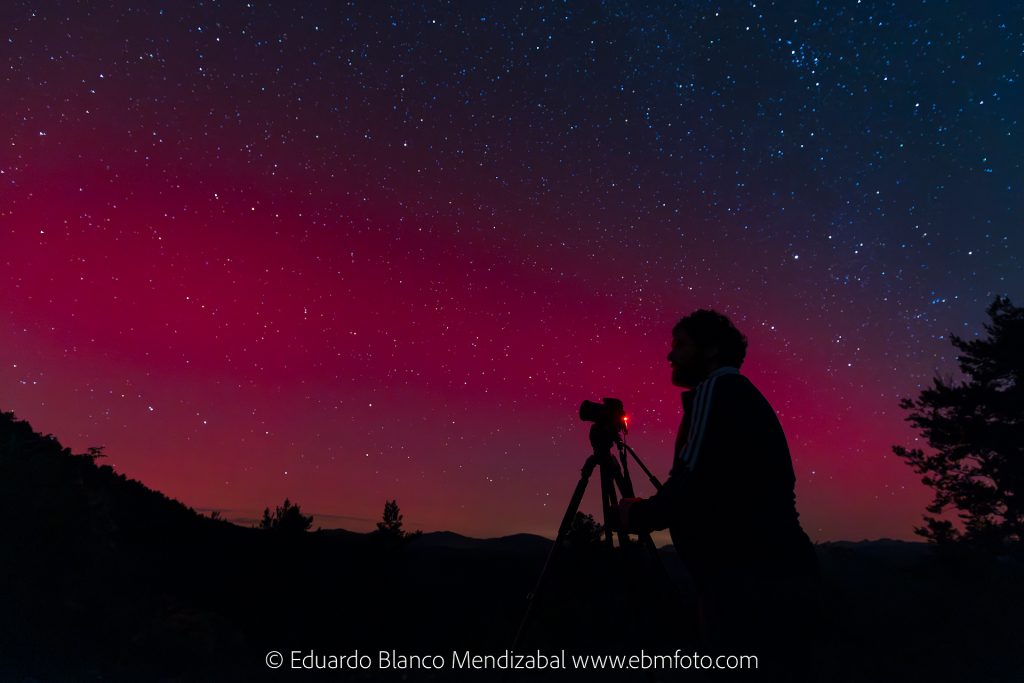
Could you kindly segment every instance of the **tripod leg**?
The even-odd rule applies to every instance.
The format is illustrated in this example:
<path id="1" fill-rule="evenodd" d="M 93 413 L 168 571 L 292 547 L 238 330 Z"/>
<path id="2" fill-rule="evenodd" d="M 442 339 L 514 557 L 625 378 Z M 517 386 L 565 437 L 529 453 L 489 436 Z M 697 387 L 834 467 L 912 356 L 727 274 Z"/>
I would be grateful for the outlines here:
<path id="1" fill-rule="evenodd" d="M 559 528 L 558 534 L 548 554 L 534 590 L 530 593 L 527 608 L 521 621 L 511 648 L 514 651 L 518 645 L 531 617 L 536 600 L 543 588 L 550 568 L 563 543 L 564 539 L 571 527 L 583 498 L 590 478 L 597 463 L 597 457 L 592 455 L 586 461 L 581 471 L 581 478 L 577 484 Z"/>
<path id="2" fill-rule="evenodd" d="M 605 539 L 606 543 L 609 548 L 613 547 L 613 535 L 608 523 L 611 514 L 611 510 L 617 503 L 612 476 L 603 457 L 600 466 L 601 488 L 601 495 L 603 515 L 605 531 Z M 622 534 L 619 532 L 620 544 L 622 539 Z"/>
<path id="3" fill-rule="evenodd" d="M 619 502 L 616 493 L 616 485 L 624 497 L 631 497 L 632 490 L 624 479 L 618 464 L 609 452 L 606 456 L 602 456 L 600 463 L 602 488 L 602 499 L 604 507 L 606 539 L 610 548 L 612 544 L 612 533 L 608 526 L 609 510 Z M 620 547 L 630 542 L 628 534 L 620 528 L 617 532 Z"/>

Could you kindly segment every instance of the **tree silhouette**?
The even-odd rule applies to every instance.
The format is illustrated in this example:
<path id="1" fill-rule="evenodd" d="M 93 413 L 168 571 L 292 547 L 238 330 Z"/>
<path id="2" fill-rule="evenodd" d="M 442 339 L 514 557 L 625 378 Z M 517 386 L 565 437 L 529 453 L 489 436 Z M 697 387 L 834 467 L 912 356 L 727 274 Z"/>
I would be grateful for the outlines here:
<path id="1" fill-rule="evenodd" d="M 419 536 L 422 532 L 418 531 L 410 533 L 403 530 L 402 525 L 403 515 L 401 514 L 396 500 L 385 501 L 385 504 L 382 521 L 377 523 L 377 531 L 381 536 L 395 540 L 410 540 Z"/>
<path id="2" fill-rule="evenodd" d="M 286 498 L 282 506 L 276 507 L 273 515 L 271 515 L 269 508 L 265 508 L 259 528 L 289 534 L 295 534 L 308 531 L 313 522 L 313 516 L 302 515 L 298 504 L 293 504 Z"/>
<path id="3" fill-rule="evenodd" d="M 959 352 L 957 359 L 966 381 L 956 384 L 950 379 L 935 378 L 931 387 L 922 391 L 916 400 L 904 398 L 899 405 L 911 413 L 906 418 L 922 435 L 934 452 L 893 446 L 894 453 L 905 460 L 936 493 L 926 512 L 938 516 L 950 509 L 956 510 L 964 528 L 960 531 L 951 520 L 925 515 L 926 526 L 917 528 L 915 533 L 941 545 L 957 541 L 994 551 L 1005 550 L 1009 544 L 1019 549 L 1024 533 L 1024 309 L 1013 306 L 1007 297 L 997 297 L 986 311 L 991 321 L 984 325 L 988 337 L 967 342 L 953 334 L 950 341 Z"/>
<path id="4" fill-rule="evenodd" d="M 598 547 L 602 545 L 602 536 L 604 532 L 604 526 L 595 520 L 592 514 L 587 514 L 577 511 L 575 516 L 565 536 L 565 540 L 568 545 L 579 549 Z"/>

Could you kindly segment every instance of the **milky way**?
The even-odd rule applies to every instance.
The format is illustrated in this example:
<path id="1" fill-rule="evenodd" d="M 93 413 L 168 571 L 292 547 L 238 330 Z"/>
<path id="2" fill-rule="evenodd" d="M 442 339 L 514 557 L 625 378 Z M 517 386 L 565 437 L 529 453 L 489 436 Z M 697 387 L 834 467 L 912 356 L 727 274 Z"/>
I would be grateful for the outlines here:
<path id="1" fill-rule="evenodd" d="M 553 535 L 590 444 L 575 411 L 585 398 L 622 397 L 632 416 L 631 443 L 657 475 L 665 477 L 681 409 L 665 357 L 674 320 L 700 306 L 725 311 L 751 340 L 745 371 L 778 410 L 793 450 L 802 523 L 813 538 L 911 537 L 930 495 L 890 446 L 915 443 L 897 401 L 957 367 L 948 334 L 981 335 L 985 307 L 1000 292 L 1024 301 L 1021 229 L 1022 22 L 1018 7 L 972 3 L 824 3 L 401 3 L 147 3 L 143 6 L 8 2 L 0 13 L 0 125 L 0 404 L 77 451 L 102 444 L 114 468 L 190 505 L 243 523 L 288 496 L 325 527 L 371 529 L 386 499 L 397 498 L 408 527 L 485 536 L 527 531 Z"/>

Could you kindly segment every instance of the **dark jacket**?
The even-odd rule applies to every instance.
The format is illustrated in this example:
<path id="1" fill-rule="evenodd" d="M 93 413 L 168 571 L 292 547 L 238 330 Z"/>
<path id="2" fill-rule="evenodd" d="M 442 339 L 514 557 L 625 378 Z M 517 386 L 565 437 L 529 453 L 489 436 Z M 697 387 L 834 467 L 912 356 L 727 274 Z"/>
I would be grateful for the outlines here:
<path id="1" fill-rule="evenodd" d="M 753 572 L 788 577 L 818 571 L 812 545 L 800 525 L 795 505 L 795 478 L 787 442 L 774 410 L 755 386 L 734 367 L 719 368 L 693 390 L 683 393 L 684 416 L 676 442 L 674 464 L 662 490 L 647 500 L 637 502 L 630 508 L 630 525 L 642 529 L 669 529 L 676 549 L 700 585 L 702 578 L 723 572 Z"/>

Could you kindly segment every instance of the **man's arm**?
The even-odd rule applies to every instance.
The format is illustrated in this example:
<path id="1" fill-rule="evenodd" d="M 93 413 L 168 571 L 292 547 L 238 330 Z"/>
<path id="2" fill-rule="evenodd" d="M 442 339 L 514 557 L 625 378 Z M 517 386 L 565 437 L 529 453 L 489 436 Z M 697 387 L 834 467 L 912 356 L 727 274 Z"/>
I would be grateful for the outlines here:
<path id="1" fill-rule="evenodd" d="M 681 471 L 679 475 L 671 474 L 662 487 L 655 495 L 647 499 L 632 499 L 623 518 L 625 530 L 635 533 L 666 529 L 678 515 L 679 506 L 689 494 L 690 487 L 688 483 L 692 478 L 687 471 Z"/>
<path id="2" fill-rule="evenodd" d="M 705 447 L 708 428 L 713 411 L 717 416 L 722 402 L 721 391 L 715 388 L 721 376 L 717 376 L 699 385 L 693 402 L 694 414 L 689 426 L 686 443 L 677 455 L 670 475 L 660 491 L 650 498 L 633 502 L 629 505 L 625 515 L 625 521 L 630 531 L 663 530 L 680 517 L 681 510 L 693 493 L 693 472 Z"/>

